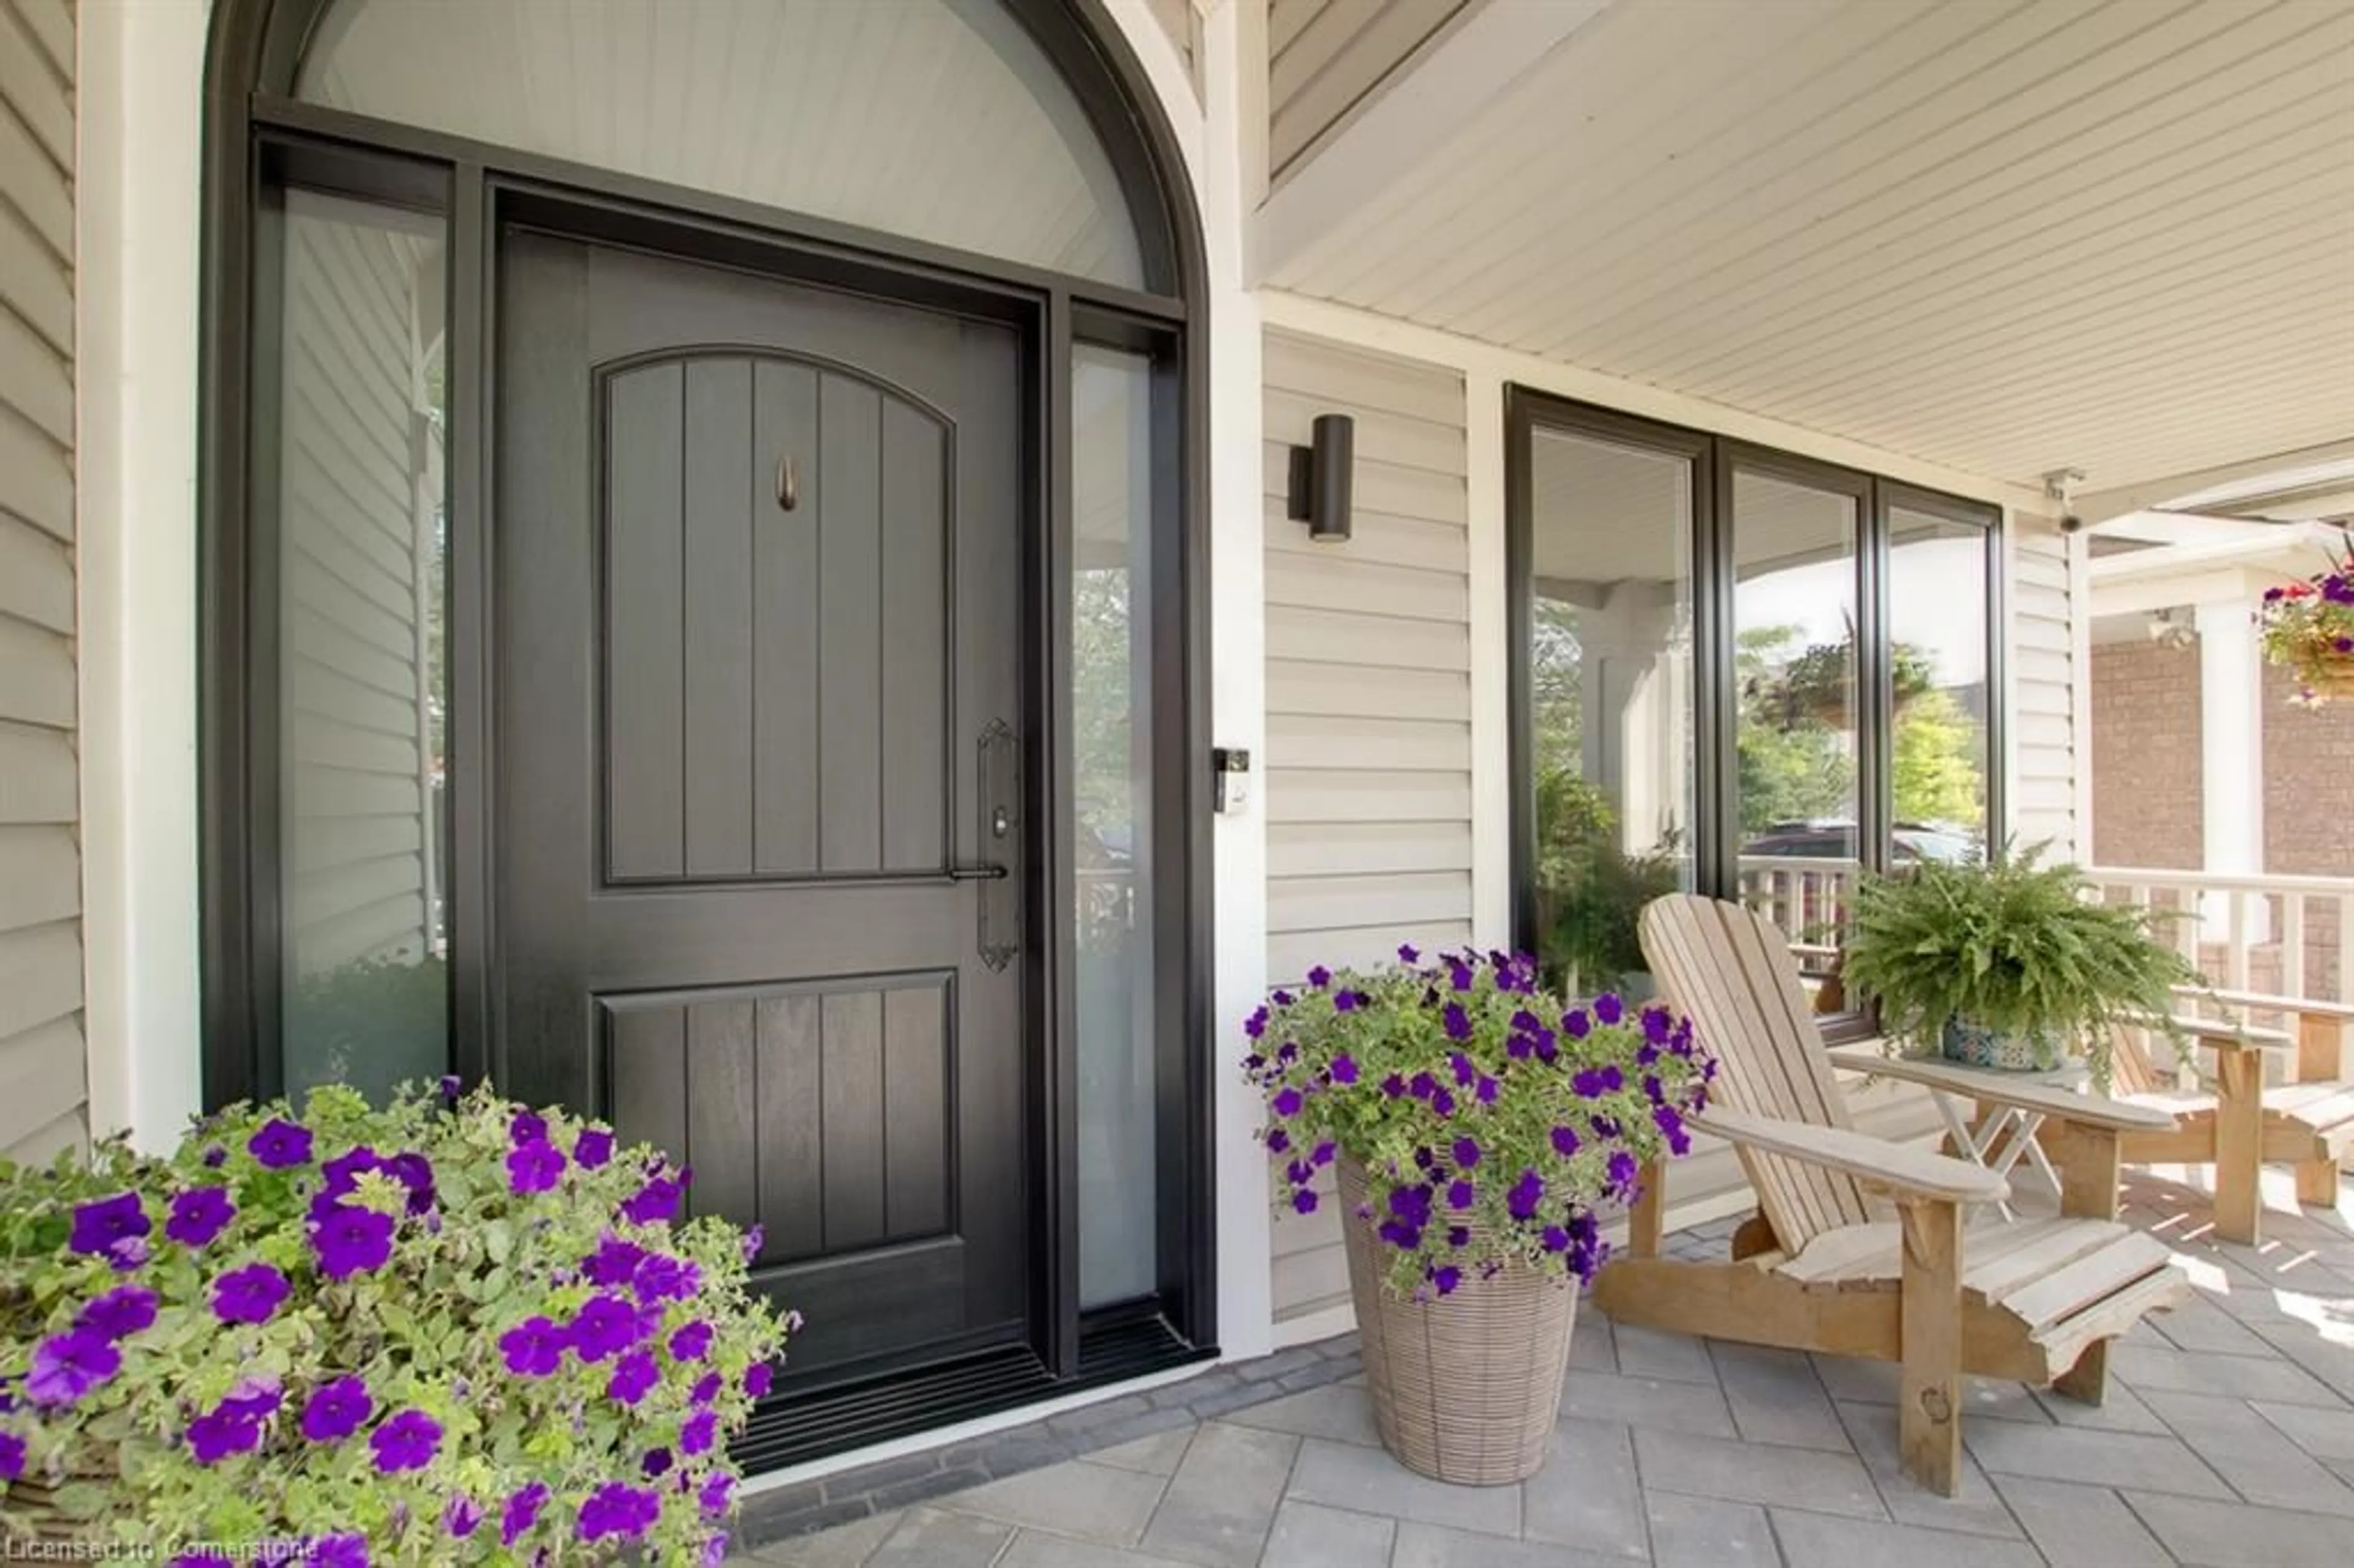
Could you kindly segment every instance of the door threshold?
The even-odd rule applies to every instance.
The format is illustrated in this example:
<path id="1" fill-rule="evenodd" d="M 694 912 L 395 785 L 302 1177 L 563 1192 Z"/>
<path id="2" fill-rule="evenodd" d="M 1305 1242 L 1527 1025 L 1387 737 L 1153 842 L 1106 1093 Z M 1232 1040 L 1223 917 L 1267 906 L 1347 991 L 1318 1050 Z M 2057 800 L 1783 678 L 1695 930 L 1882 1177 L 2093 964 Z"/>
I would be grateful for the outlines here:
<path id="1" fill-rule="evenodd" d="M 759 1405 L 730 1452 L 746 1471 L 748 1491 L 783 1485 L 963 1437 L 1034 1418 L 1050 1405 L 1092 1404 L 1093 1396 L 1114 1386 L 1159 1383 L 1216 1359 L 1217 1350 L 1191 1346 L 1153 1313 L 1112 1313 L 1081 1324 L 1079 1368 L 1074 1376 L 1057 1380 L 1028 1348 L 999 1348 L 889 1374 L 801 1392 L 784 1390 Z"/>

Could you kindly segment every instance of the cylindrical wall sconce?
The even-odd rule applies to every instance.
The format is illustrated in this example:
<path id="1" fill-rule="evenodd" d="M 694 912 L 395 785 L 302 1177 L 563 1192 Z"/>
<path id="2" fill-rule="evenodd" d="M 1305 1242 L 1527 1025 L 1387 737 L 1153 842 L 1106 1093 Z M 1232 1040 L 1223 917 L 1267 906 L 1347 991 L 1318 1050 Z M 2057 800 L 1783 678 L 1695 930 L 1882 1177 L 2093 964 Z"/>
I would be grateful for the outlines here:
<path id="1" fill-rule="evenodd" d="M 1348 415 L 1329 414 L 1317 416 L 1312 424 L 1312 446 L 1291 448 L 1288 513 L 1293 520 L 1308 522 L 1311 539 L 1322 542 L 1346 542 L 1352 535 L 1353 418 Z"/>

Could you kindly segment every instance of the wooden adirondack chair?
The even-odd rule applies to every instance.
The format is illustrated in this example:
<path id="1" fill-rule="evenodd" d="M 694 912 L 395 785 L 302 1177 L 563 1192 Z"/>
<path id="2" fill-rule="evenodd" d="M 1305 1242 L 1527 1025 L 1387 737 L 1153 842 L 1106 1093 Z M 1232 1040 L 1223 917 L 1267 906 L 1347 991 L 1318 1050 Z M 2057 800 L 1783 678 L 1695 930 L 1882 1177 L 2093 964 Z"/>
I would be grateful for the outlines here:
<path id="1" fill-rule="evenodd" d="M 1640 917 L 1641 946 L 1666 997 L 1691 1016 L 1699 1037 L 1721 1062 L 1712 1104 L 1694 1125 L 1734 1143 L 1759 1199 L 1759 1214 L 1735 1236 L 1733 1259 L 1717 1265 L 1659 1257 L 1664 1168 L 1647 1171 L 1628 1255 L 1605 1268 L 1596 1286 L 1596 1303 L 1612 1319 L 1697 1335 L 1901 1362 L 1900 1453 L 1908 1475 L 1949 1497 L 1958 1490 L 1964 1373 L 2048 1384 L 2090 1404 L 2104 1397 L 2107 1342 L 2147 1312 L 2183 1299 L 2190 1283 L 2159 1242 L 2116 1222 L 2120 1130 L 2150 1128 L 2152 1113 L 2039 1086 L 2023 1086 L 2062 1175 L 2062 1217 L 1965 1225 L 1966 1210 L 2008 1197 L 2009 1181 L 1977 1164 L 1854 1131 L 1785 941 L 1771 922 L 1734 904 L 1677 894 L 1652 901 Z M 1999 1075 L 1969 1074 L 1970 1091 L 1998 1104 L 2008 1097 Z"/>
<path id="2" fill-rule="evenodd" d="M 2354 1065 L 2342 1061 L 2344 1027 L 2354 1019 L 2354 1005 L 2223 991 L 2211 996 L 2235 1010 L 2290 1012 L 2298 1019 L 2296 1034 L 2233 1021 L 2185 1017 L 2173 1020 L 2179 1032 L 2216 1053 L 2215 1090 L 2186 1089 L 2153 1065 L 2141 1041 L 2121 1032 L 2113 1054 L 2115 1087 L 2122 1100 L 2167 1111 L 2177 1122 L 2172 1129 L 2127 1135 L 2122 1157 L 2134 1162 L 2215 1165 L 2215 1234 L 2227 1240 L 2255 1245 L 2262 1238 L 2261 1163 L 2289 1162 L 2296 1169 L 2296 1197 L 2301 1203 L 2332 1207 L 2338 1201 L 2339 1167 L 2354 1144 Z M 2262 1065 L 2266 1053 L 2294 1054 L 2294 1081 L 2265 1088 Z"/>

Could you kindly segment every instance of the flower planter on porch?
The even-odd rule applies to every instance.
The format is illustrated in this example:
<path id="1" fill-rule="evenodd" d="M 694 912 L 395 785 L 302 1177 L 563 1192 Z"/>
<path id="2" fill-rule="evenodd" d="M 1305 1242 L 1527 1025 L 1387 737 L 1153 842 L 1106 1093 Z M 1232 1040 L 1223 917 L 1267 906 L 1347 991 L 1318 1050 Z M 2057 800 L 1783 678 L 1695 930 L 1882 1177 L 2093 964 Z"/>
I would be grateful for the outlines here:
<path id="1" fill-rule="evenodd" d="M 1444 1482 L 1481 1487 L 1525 1480 L 1543 1466 L 1561 1401 L 1578 1297 L 1575 1280 L 1512 1263 L 1485 1279 L 1474 1275 L 1450 1293 L 1417 1302 L 1384 1288 L 1387 1261 L 1371 1226 L 1349 1222 L 1343 1227 L 1352 1292 L 1377 1429 L 1386 1449 L 1408 1468 Z M 1368 1201 L 1368 1181 L 1361 1163 L 1344 1155 L 1335 1164 L 1344 1214 L 1354 1215 Z"/>

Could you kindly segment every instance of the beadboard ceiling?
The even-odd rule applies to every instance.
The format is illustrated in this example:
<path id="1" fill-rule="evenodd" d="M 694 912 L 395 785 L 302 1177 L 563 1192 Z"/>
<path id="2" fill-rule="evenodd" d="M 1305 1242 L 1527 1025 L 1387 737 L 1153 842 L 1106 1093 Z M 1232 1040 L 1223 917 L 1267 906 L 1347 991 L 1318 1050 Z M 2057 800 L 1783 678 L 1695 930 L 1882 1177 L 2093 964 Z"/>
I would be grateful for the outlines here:
<path id="1" fill-rule="evenodd" d="M 1974 473 L 2020 482 L 2071 466 L 2095 490 L 2293 450 L 2354 434 L 2354 3 L 2325 0 L 1613 0 L 1494 94 L 1432 129 L 1426 150 L 1352 211 L 1271 264 L 1267 283 L 1796 423 Z"/>

